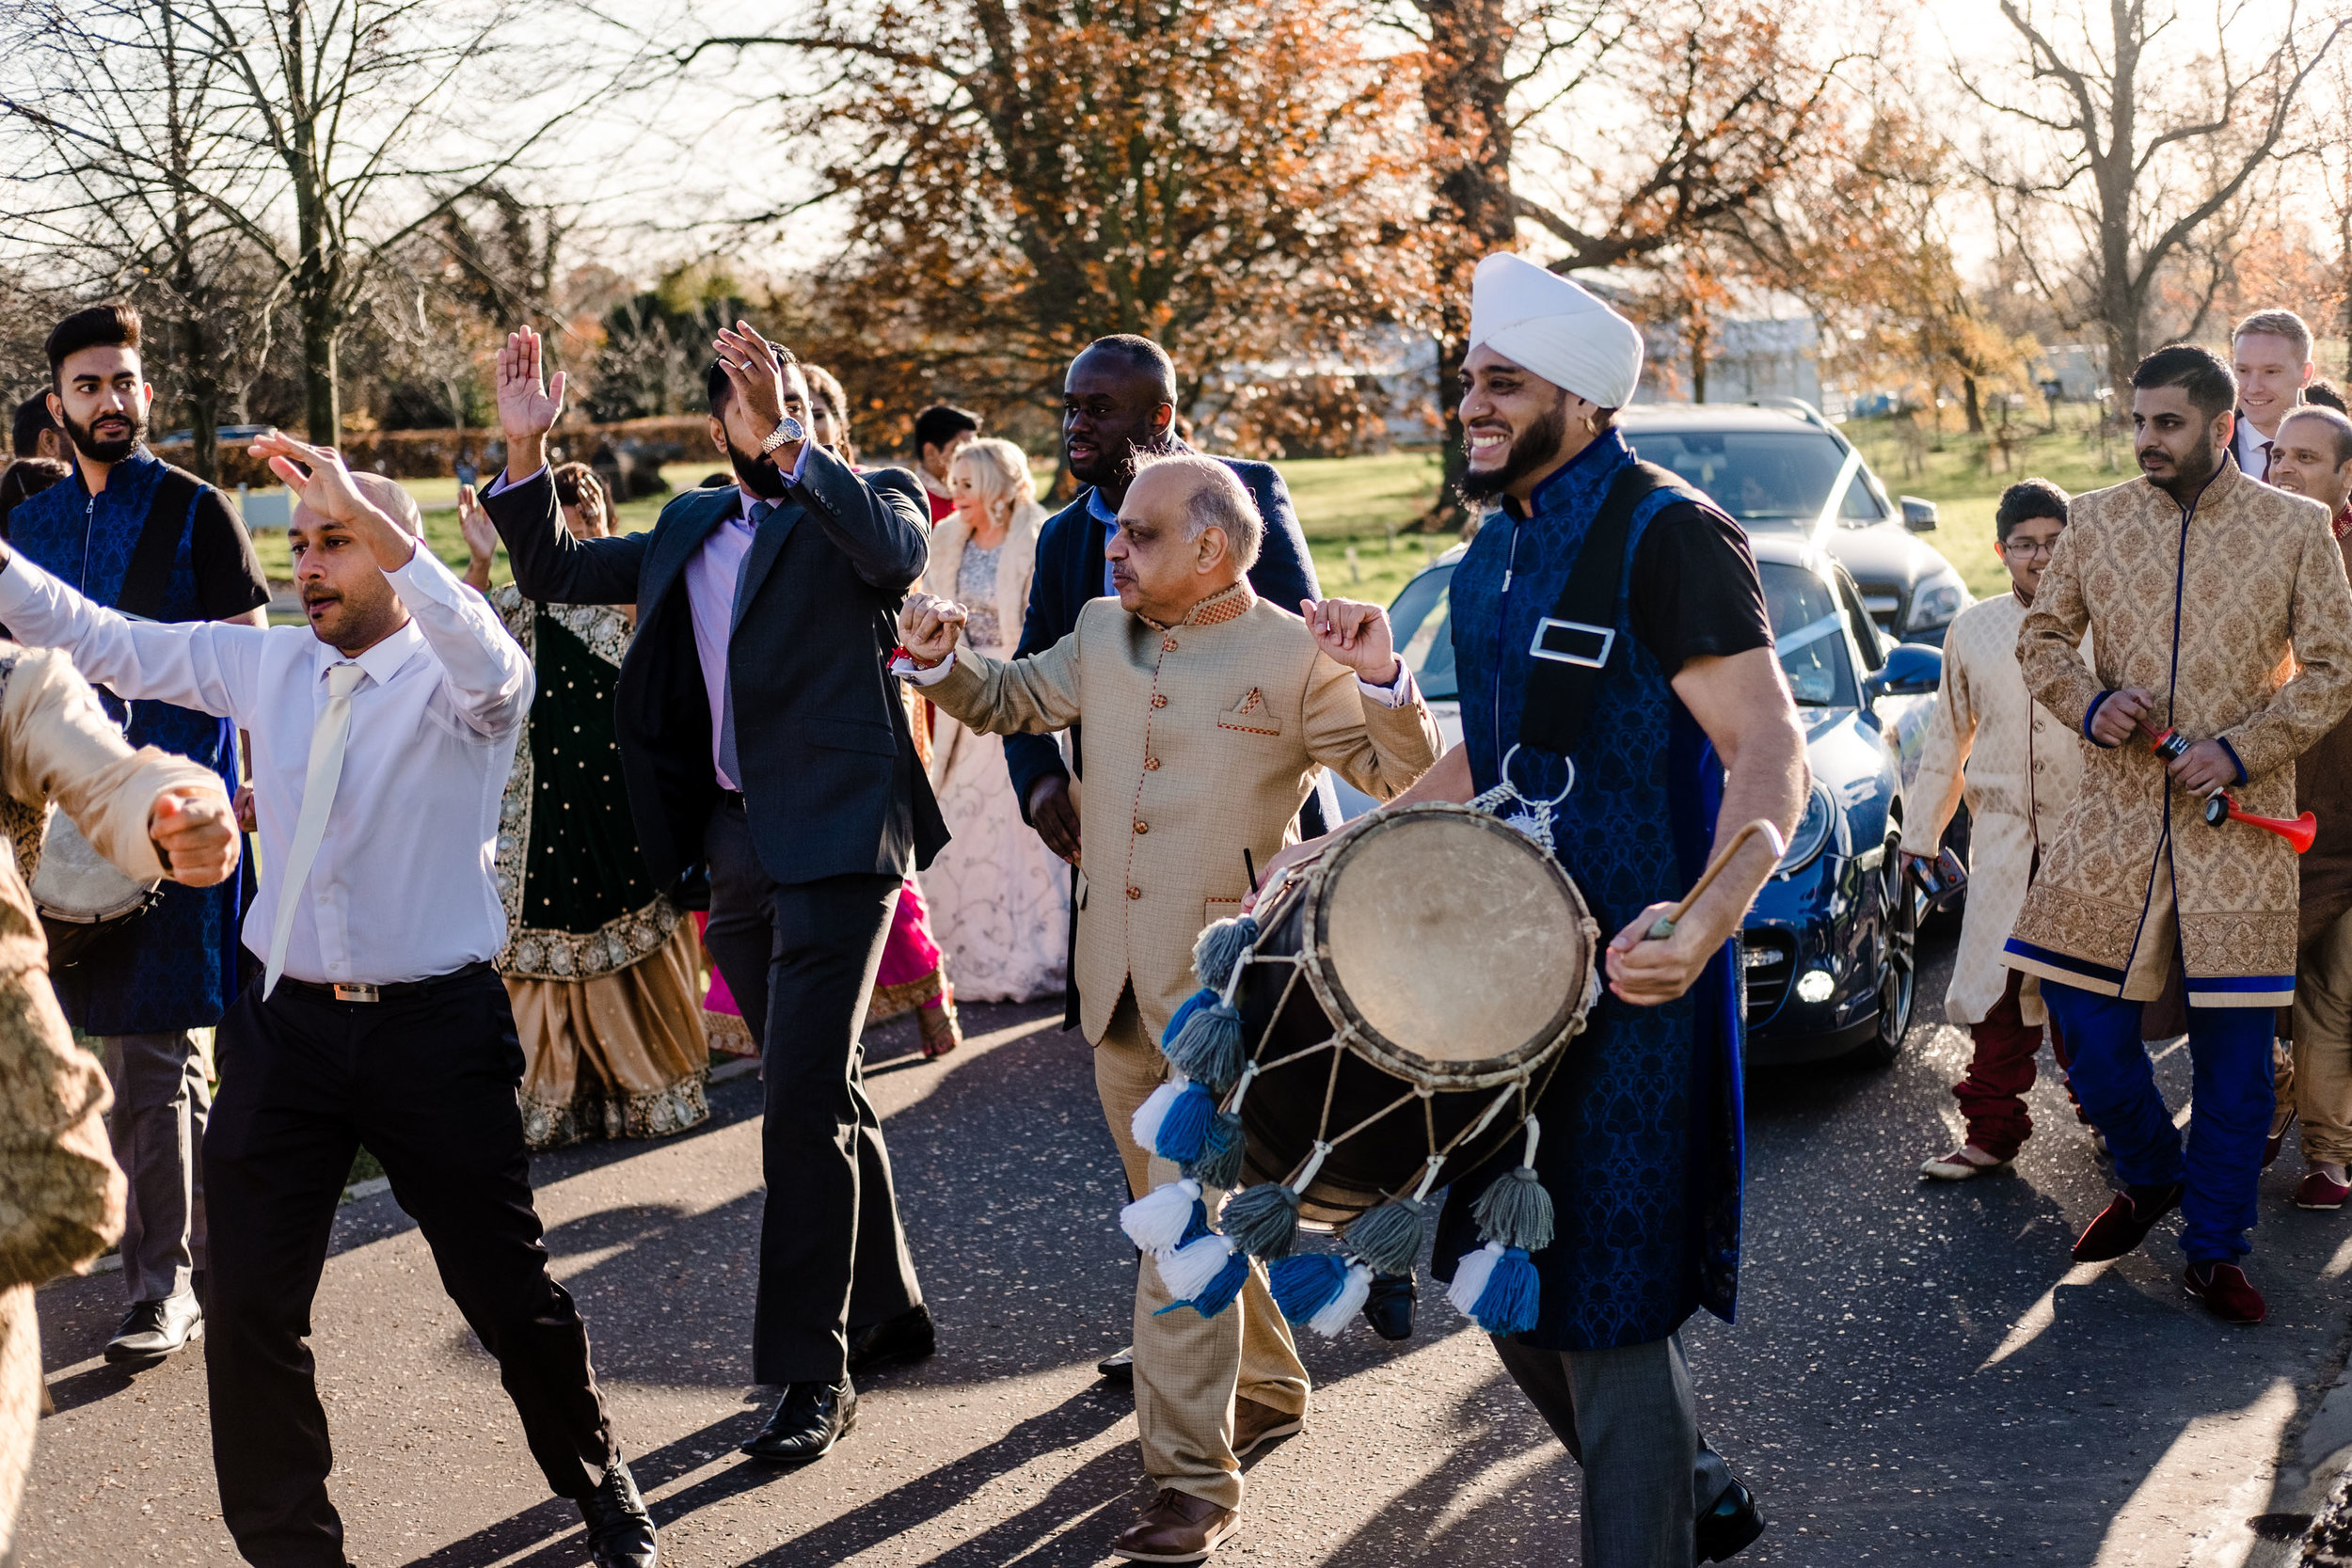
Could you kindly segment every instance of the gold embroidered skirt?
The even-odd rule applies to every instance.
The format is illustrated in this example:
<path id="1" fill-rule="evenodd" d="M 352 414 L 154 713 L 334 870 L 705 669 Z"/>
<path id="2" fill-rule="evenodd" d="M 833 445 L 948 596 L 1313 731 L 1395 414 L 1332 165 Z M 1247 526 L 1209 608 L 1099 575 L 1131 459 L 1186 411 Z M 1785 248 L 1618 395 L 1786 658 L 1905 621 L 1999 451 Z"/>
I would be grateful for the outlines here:
<path id="1" fill-rule="evenodd" d="M 678 919 L 666 942 L 635 964 L 598 978 L 573 982 L 509 977 L 505 979 L 526 1060 L 520 1098 L 527 1142 L 535 1151 L 590 1139 L 664 1136 L 699 1124 L 709 1116 L 705 1092 L 710 1058 L 701 1006 L 698 944 L 691 921 Z"/>

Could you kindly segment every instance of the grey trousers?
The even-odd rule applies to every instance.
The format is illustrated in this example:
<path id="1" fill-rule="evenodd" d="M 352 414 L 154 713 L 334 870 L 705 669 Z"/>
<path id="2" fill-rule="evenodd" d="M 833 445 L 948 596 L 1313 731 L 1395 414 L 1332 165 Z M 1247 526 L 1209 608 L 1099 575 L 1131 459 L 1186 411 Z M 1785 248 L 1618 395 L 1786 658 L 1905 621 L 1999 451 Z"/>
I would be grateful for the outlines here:
<path id="1" fill-rule="evenodd" d="M 115 1101 L 108 1121 L 112 1150 L 128 1180 L 125 1225 L 119 1250 L 127 1293 L 133 1303 L 167 1300 L 192 1289 L 192 1275 L 204 1267 L 205 1216 L 199 1150 L 210 1113 L 212 1098 L 205 1058 L 188 1031 L 103 1037 L 100 1042 Z"/>
<path id="2" fill-rule="evenodd" d="M 1687 1365 L 1677 1337 L 1603 1351 L 1565 1352 L 1536 1349 L 1500 1337 L 1492 1340 L 1506 1370 L 1584 1470 L 1581 1560 L 1584 1568 L 1688 1568 L 1694 1559 L 1693 1525 L 1734 1482 L 1729 1470 L 1699 1434 Z"/>

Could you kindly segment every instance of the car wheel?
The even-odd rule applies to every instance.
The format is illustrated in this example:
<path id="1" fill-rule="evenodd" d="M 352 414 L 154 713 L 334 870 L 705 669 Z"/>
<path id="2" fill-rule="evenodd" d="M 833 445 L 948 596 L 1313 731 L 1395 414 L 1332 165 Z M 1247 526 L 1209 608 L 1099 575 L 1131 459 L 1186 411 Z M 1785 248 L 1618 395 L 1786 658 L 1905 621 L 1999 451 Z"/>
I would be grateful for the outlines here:
<path id="1" fill-rule="evenodd" d="M 1857 1059 L 1871 1067 L 1890 1066 L 1899 1058 L 1914 1014 L 1917 985 L 1916 946 L 1924 899 L 1909 878 L 1903 874 L 1897 841 L 1889 839 L 1878 881 L 1880 901 L 1879 1014 L 1871 1034 L 1856 1051 Z"/>

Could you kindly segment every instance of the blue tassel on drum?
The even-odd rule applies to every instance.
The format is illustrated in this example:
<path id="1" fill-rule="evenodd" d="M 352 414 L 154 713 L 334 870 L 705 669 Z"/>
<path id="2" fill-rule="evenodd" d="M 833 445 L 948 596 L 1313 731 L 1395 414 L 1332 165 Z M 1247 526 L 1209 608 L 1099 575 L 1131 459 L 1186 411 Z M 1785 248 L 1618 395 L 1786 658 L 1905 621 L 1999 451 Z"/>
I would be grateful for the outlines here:
<path id="1" fill-rule="evenodd" d="M 1229 1238 L 1208 1231 L 1158 1262 L 1162 1280 L 1175 1299 L 1153 1314 L 1161 1316 L 1188 1305 L 1205 1319 L 1216 1316 L 1233 1302 L 1248 1278 L 1248 1259 Z"/>
<path id="2" fill-rule="evenodd" d="M 1537 1324 L 1540 1302 L 1538 1275 L 1524 1250 L 1490 1241 L 1478 1250 L 1462 1256 L 1447 1300 L 1490 1335 L 1504 1336 L 1528 1332 Z"/>
<path id="3" fill-rule="evenodd" d="M 1173 1039 L 1179 1036 L 1193 1014 L 1201 1007 L 1214 1005 L 1220 999 L 1217 991 L 1204 989 L 1194 993 L 1179 1005 L 1162 1034 L 1163 1042 Z"/>
<path id="4" fill-rule="evenodd" d="M 1161 1157 L 1184 1165 L 1199 1159 L 1216 1110 L 1216 1097 L 1200 1083 L 1189 1083 L 1168 1106 L 1159 1125 L 1154 1142 L 1150 1147 Z"/>
<path id="5" fill-rule="evenodd" d="M 1336 1337 L 1368 1300 L 1373 1275 L 1362 1263 L 1328 1254 L 1296 1255 L 1269 1266 L 1269 1285 L 1277 1304 L 1287 1320 L 1311 1327 L 1326 1338 Z"/>

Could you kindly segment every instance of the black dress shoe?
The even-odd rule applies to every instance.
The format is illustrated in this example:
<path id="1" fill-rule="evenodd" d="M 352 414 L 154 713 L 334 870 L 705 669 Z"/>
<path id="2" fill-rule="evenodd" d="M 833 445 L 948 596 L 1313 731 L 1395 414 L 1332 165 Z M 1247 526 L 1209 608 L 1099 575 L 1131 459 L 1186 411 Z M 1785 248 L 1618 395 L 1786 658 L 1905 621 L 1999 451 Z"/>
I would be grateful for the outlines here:
<path id="1" fill-rule="evenodd" d="M 1386 1340 L 1400 1341 L 1408 1338 L 1413 1332 L 1416 1291 L 1414 1277 L 1409 1275 L 1375 1275 L 1362 1314 L 1377 1335 Z"/>
<path id="2" fill-rule="evenodd" d="M 104 1349 L 104 1358 L 111 1363 L 152 1363 L 171 1355 L 202 1337 L 204 1319 L 196 1295 L 191 1291 L 164 1300 L 142 1302 L 134 1305 Z"/>
<path id="3" fill-rule="evenodd" d="M 1720 1562 L 1731 1558 L 1758 1538 L 1767 1525 L 1749 1489 L 1735 1480 L 1708 1512 L 1697 1518 L 1694 1535 L 1697 1562 Z"/>
<path id="4" fill-rule="evenodd" d="M 1110 1382 L 1132 1386 L 1134 1381 L 1135 1366 L 1134 1348 L 1130 1345 L 1120 1349 L 1096 1363 L 1097 1373 Z"/>
<path id="5" fill-rule="evenodd" d="M 656 1568 L 659 1560 L 656 1528 L 628 1465 L 617 1453 L 595 1493 L 579 1499 L 593 1561 L 599 1568 Z"/>
<path id="6" fill-rule="evenodd" d="M 852 1379 L 877 1369 L 929 1357 L 935 1352 L 935 1328 L 927 1307 L 919 1304 L 907 1312 L 878 1323 L 850 1330 L 848 1338 L 848 1370 Z"/>
<path id="7" fill-rule="evenodd" d="M 822 1457 L 856 1425 L 857 1398 L 852 1383 L 846 1376 L 840 1384 L 830 1386 L 811 1382 L 789 1385 L 759 1433 L 740 1448 L 740 1451 L 762 1462 L 791 1465 L 807 1463 Z"/>

